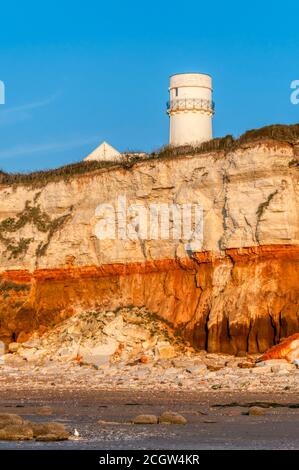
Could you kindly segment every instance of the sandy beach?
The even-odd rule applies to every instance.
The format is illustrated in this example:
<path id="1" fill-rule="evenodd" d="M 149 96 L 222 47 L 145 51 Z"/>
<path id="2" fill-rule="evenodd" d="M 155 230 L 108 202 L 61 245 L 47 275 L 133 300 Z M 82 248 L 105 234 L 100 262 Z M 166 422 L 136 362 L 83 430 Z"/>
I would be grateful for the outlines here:
<path id="1" fill-rule="evenodd" d="M 0 442 L 0 449 L 158 449 L 299 449 L 298 425 L 299 421 L 299 402 L 297 393 L 276 394 L 227 392 L 212 391 L 207 393 L 174 390 L 156 391 L 116 390 L 100 389 L 95 391 L 54 389 L 40 390 L 17 387 L 16 391 L 9 387 L 1 392 L 0 413 L 16 413 L 27 419 L 39 422 L 54 420 L 62 423 L 72 432 L 77 429 L 81 437 L 61 442 Z M 175 411 L 185 416 L 188 421 L 186 425 L 134 425 L 129 423 L 135 416 L 142 413 L 151 414 L 159 414 L 167 410 Z M 51 417 L 38 416 L 36 411 L 39 406 L 50 406 L 54 412 Z M 260 416 L 247 416 L 248 409 L 255 404 L 264 409 L 264 414 Z"/>

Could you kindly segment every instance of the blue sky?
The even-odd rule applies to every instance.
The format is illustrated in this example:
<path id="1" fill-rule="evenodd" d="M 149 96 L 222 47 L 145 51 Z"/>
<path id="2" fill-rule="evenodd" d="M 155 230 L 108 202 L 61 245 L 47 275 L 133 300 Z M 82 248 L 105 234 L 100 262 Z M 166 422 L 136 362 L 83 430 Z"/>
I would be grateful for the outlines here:
<path id="1" fill-rule="evenodd" d="M 298 29 L 299 1 L 270 2 L 253 0 L 249 3 L 233 1 L 203 2 L 199 0 L 103 1 L 29 1 L 23 2 L 2 2 L 0 8 L 0 78 L 6 85 L 6 104 L 0 106 L 0 168 L 6 171 L 27 171 L 58 166 L 83 159 L 101 140 L 106 140 L 120 150 L 152 150 L 168 142 L 168 118 L 164 108 L 168 97 L 168 78 L 172 73 L 195 71 L 210 73 L 213 77 L 214 97 L 216 112 L 214 120 L 214 136 L 230 134 L 238 135 L 248 129 L 274 123 L 299 123 L 299 107 L 290 103 L 290 82 L 299 78 L 299 34 Z"/>

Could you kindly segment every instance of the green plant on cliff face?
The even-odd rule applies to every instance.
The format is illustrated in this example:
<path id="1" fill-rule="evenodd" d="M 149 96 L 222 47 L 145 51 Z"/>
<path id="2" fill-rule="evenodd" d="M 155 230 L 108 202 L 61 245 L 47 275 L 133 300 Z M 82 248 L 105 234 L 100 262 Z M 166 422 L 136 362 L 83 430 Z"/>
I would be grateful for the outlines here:
<path id="1" fill-rule="evenodd" d="M 38 230 L 40 232 L 48 234 L 45 242 L 41 242 L 36 250 L 36 255 L 40 256 L 44 255 L 51 240 L 56 231 L 67 221 L 71 214 L 69 213 L 52 220 L 50 216 L 40 208 L 40 205 L 31 205 L 30 201 L 26 201 L 24 209 L 13 218 L 11 217 L 7 218 L 0 222 L 0 240 L 5 246 L 9 254 L 9 258 L 16 258 L 27 252 L 30 244 L 33 240 L 33 238 L 21 238 L 17 242 L 13 237 L 9 237 L 9 234 L 17 233 L 21 229 L 27 224 L 32 223 Z M 34 201 L 36 204 L 36 199 Z M 72 208 L 70 208 L 71 213 Z"/>
<path id="2" fill-rule="evenodd" d="M 30 286 L 27 284 L 22 284 L 7 280 L 3 280 L 0 284 L 0 293 L 8 292 L 9 291 L 13 290 L 16 292 L 25 292 L 29 290 L 30 290 Z"/>
<path id="3" fill-rule="evenodd" d="M 30 206 L 30 201 L 26 201 L 24 210 L 18 214 L 16 218 L 12 218 L 10 217 L 4 220 L 0 224 L 0 233 L 5 232 L 16 232 L 27 224 L 31 222 L 37 227 L 39 231 L 44 232 L 48 232 L 48 227 L 51 222 L 50 217 L 46 213 L 42 211 L 39 205 L 35 206 Z"/>
<path id="4" fill-rule="evenodd" d="M 269 207 L 270 203 L 274 197 L 278 194 L 278 190 L 275 190 L 273 193 L 269 194 L 266 200 L 258 206 L 256 213 L 257 217 L 256 230 L 256 239 L 259 243 L 259 224 L 264 213 L 267 208 Z"/>
<path id="5" fill-rule="evenodd" d="M 10 258 L 16 258 L 21 255 L 27 252 L 29 246 L 33 238 L 22 238 L 15 244 L 11 243 L 6 246 L 7 249 L 10 253 Z"/>
<path id="6" fill-rule="evenodd" d="M 55 233 L 67 220 L 70 216 L 70 214 L 67 214 L 55 219 L 51 222 L 51 223 L 49 227 L 48 235 L 47 239 L 45 243 L 41 242 L 36 250 L 36 254 L 38 258 L 39 257 L 45 255 L 47 249 L 52 238 Z"/>
<path id="7" fill-rule="evenodd" d="M 66 181 L 75 176 L 80 175 L 87 174 L 97 170 L 109 170 L 113 168 L 121 168 L 128 172 L 136 163 L 158 159 L 171 160 L 180 157 L 197 155 L 209 152 L 228 152 L 238 149 L 243 145 L 258 141 L 269 139 L 293 144 L 299 141 L 299 124 L 293 125 L 274 125 L 248 131 L 236 139 L 232 136 L 228 135 L 222 138 L 216 138 L 201 144 L 196 147 L 187 145 L 178 147 L 170 146 L 165 146 L 158 150 L 142 156 L 135 154 L 123 154 L 123 158 L 121 162 L 93 161 L 83 161 L 71 164 L 52 170 L 39 171 L 26 174 L 0 172 L 0 185 L 27 185 L 36 188 L 42 187 L 50 182 L 63 180 Z"/>
<path id="8" fill-rule="evenodd" d="M 291 167 L 297 167 L 295 168 L 299 167 L 299 159 L 293 159 L 289 161 L 288 166 Z"/>
<path id="9" fill-rule="evenodd" d="M 266 208 L 268 208 L 269 205 L 274 196 L 278 193 L 278 190 L 275 190 L 274 192 L 270 194 L 264 202 L 259 205 L 257 210 L 256 212 L 258 220 L 258 222 L 261 218 Z"/>

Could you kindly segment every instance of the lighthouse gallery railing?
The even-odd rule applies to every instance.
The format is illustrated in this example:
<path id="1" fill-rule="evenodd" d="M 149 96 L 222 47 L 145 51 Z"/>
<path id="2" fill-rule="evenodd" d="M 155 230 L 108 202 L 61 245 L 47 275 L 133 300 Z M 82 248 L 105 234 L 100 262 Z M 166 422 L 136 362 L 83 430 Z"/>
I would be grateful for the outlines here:
<path id="1" fill-rule="evenodd" d="M 215 105 L 214 102 L 206 99 L 192 98 L 177 98 L 179 99 L 175 99 L 168 101 L 167 102 L 167 112 L 185 110 L 200 110 L 207 111 L 213 113 L 214 113 L 215 109 Z"/>

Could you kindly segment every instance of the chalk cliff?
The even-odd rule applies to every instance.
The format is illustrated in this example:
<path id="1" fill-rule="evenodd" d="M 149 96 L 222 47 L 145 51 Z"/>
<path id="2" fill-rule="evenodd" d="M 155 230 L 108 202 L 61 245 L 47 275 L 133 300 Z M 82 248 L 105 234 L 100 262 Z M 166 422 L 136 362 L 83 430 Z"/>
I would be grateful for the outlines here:
<path id="1" fill-rule="evenodd" d="M 26 339 L 35 329 L 41 333 L 63 319 L 79 311 L 96 308 L 111 310 L 129 306 L 143 307 L 168 321 L 195 346 L 215 352 L 237 353 L 241 351 L 262 352 L 282 338 L 299 331 L 299 174 L 298 170 L 299 142 L 264 137 L 241 143 L 229 149 L 209 150 L 168 158 L 144 159 L 126 167 L 117 165 L 67 177 L 54 177 L 46 183 L 22 180 L 12 183 L 0 178 L 0 299 L 0 338 L 7 342 Z M 200 204 L 203 209 L 203 239 L 201 249 L 190 252 L 183 240 L 164 239 L 154 240 L 134 239 L 99 240 L 94 232 L 98 221 L 96 209 L 100 204 L 116 205 L 118 196 L 125 196 L 128 204 L 148 205 L 157 203 L 178 204 Z"/>

